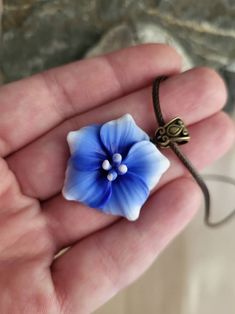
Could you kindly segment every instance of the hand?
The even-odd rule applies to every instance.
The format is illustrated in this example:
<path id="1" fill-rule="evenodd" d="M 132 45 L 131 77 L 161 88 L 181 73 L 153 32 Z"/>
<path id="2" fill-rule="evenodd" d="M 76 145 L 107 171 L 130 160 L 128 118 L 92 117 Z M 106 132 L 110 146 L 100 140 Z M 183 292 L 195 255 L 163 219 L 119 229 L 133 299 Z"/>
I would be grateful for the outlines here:
<path id="1" fill-rule="evenodd" d="M 132 114 L 137 124 L 151 134 L 157 128 L 151 102 L 151 83 L 155 76 L 177 74 L 161 84 L 161 104 L 166 120 L 179 116 L 188 124 L 192 139 L 183 149 L 193 163 L 199 168 L 209 164 L 222 155 L 232 144 L 234 137 L 234 128 L 229 118 L 220 111 L 226 99 L 225 87 L 219 76 L 212 70 L 205 68 L 196 68 L 179 75 L 180 59 L 176 52 L 167 46 L 154 44 L 130 48 L 101 57 L 77 62 L 36 75 L 30 78 L 3 86 L 0 91 L 0 194 L 0 314 L 31 313 L 90 313 L 135 279 L 148 268 L 157 256 L 191 219 L 199 206 L 201 194 L 195 182 L 187 175 L 187 171 L 171 152 L 164 150 L 165 154 L 171 159 L 171 166 L 143 208 L 139 220 L 135 223 L 102 214 L 81 204 L 65 201 L 60 193 L 63 183 L 66 162 L 69 156 L 66 138 L 68 132 L 93 123 L 105 122 L 118 117 L 128 112 Z M 54 260 L 54 255 L 67 246 L 71 246 L 68 251 Z"/>

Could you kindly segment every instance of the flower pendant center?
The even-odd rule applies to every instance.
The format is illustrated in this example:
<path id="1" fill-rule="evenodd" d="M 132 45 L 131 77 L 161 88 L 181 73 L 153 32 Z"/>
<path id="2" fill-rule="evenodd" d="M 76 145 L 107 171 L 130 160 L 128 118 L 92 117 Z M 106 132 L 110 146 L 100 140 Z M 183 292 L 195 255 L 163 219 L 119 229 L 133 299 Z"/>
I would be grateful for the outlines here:
<path id="1" fill-rule="evenodd" d="M 122 162 L 122 155 L 118 153 L 116 153 L 112 155 L 112 160 L 110 164 L 110 161 L 107 159 L 105 159 L 102 164 L 102 169 L 106 171 L 107 171 L 107 178 L 109 181 L 113 181 L 119 176 L 117 175 L 122 175 L 126 174 L 128 170 L 127 166 L 123 163 Z"/>

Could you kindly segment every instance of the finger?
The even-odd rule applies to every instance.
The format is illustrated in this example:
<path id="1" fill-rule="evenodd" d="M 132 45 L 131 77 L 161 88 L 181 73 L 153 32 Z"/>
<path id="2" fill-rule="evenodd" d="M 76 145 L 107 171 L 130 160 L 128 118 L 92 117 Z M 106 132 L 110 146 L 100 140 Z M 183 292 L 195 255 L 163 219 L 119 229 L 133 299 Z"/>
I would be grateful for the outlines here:
<path id="1" fill-rule="evenodd" d="M 189 221 L 195 213 L 200 203 L 201 195 L 195 183 L 190 179 L 180 178 L 164 186 L 159 192 L 152 196 L 144 208 L 141 217 L 137 222 L 133 223 L 123 220 L 112 226 L 94 234 L 75 245 L 61 257 L 56 260 L 52 266 L 52 274 L 58 297 L 61 302 L 63 309 L 69 311 L 80 311 L 80 313 L 91 313 L 118 292 L 133 281 L 149 267 L 157 256 L 168 244 L 183 228 Z"/>
<path id="2" fill-rule="evenodd" d="M 51 234 L 57 250 L 70 245 L 84 237 L 117 221 L 119 218 L 101 213 L 96 210 L 74 202 L 67 202 L 60 194 L 43 204 L 43 211 Z M 235 132 L 234 125 L 225 113 L 221 112 L 194 125 L 189 128 L 191 137 L 191 141 L 182 149 L 186 155 L 199 170 L 210 164 L 223 155 L 231 146 L 234 142 Z M 163 154 L 170 159 L 171 166 L 156 187 L 155 191 L 162 186 L 179 177 L 189 175 L 188 171 L 175 155 L 168 150 L 164 150 Z M 223 134 L 223 141 L 220 141 L 221 134 Z"/>
<path id="3" fill-rule="evenodd" d="M 180 68 L 180 58 L 176 52 L 171 48 L 165 45 L 151 44 L 129 48 L 103 56 L 76 62 L 35 75 L 33 77 L 9 84 L 0 88 L 0 155 L 5 156 L 9 154 L 37 138 L 66 119 L 74 115 L 98 106 L 118 97 L 147 85 L 155 77 L 164 73 L 169 74 L 178 72 Z"/>
<path id="4" fill-rule="evenodd" d="M 128 112 L 132 114 L 138 125 L 150 133 L 156 128 L 156 120 L 153 112 L 150 88 L 146 88 L 91 111 L 68 120 L 58 127 L 37 141 L 18 152 L 8 159 L 9 165 L 16 175 L 21 185 L 22 190 L 26 195 L 39 198 L 44 200 L 54 195 L 60 191 L 63 183 L 66 164 L 69 154 L 66 139 L 67 133 L 73 129 L 78 129 L 85 125 L 96 123 L 100 123 L 114 119 Z M 180 115 L 184 119 L 187 124 L 194 123 L 211 115 L 221 109 L 225 101 L 226 95 L 224 84 L 220 77 L 214 71 L 204 68 L 198 68 L 173 77 L 162 83 L 161 90 L 161 100 L 163 111 L 167 119 Z"/>

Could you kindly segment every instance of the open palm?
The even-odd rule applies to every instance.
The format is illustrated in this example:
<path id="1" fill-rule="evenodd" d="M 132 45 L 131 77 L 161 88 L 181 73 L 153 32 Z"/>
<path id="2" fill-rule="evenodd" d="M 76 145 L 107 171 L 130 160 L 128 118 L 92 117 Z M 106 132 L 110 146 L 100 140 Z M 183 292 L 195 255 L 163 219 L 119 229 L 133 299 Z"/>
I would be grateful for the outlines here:
<path id="1" fill-rule="evenodd" d="M 139 276 L 153 261 L 159 253 L 193 216 L 200 203 L 200 192 L 184 168 L 169 151 L 163 151 L 171 161 L 171 166 L 143 208 L 139 220 L 135 223 L 100 213 L 81 204 L 65 201 L 60 193 L 63 183 L 66 164 L 69 154 L 65 138 L 68 132 L 90 124 L 104 122 L 117 118 L 126 113 L 132 114 L 137 124 L 150 134 L 157 128 L 151 102 L 151 82 L 156 76 L 176 74 L 161 84 L 161 103 L 166 120 L 180 115 L 189 127 L 192 139 L 183 149 L 198 169 L 210 163 L 223 154 L 232 144 L 234 136 L 234 128 L 228 117 L 220 111 L 226 99 L 224 83 L 214 71 L 206 68 L 197 68 L 180 74 L 180 59 L 176 52 L 167 46 L 154 44 L 130 48 L 104 56 L 77 62 L 36 75 L 30 78 L 3 86 L 0 91 L 0 213 L 0 314 L 29 313 L 90 313 Z M 71 247 L 64 253 L 54 260 L 55 256 L 62 248 Z"/>

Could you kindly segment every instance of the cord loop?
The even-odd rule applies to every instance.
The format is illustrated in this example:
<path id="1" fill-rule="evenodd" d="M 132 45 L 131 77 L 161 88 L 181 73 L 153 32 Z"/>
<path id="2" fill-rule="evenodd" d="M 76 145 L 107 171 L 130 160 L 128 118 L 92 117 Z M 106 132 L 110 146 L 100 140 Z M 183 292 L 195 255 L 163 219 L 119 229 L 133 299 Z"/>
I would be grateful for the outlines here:
<path id="1" fill-rule="evenodd" d="M 188 159 L 181 151 L 178 145 L 185 144 L 189 141 L 190 137 L 187 129 L 182 120 L 178 117 L 174 119 L 167 123 L 165 121 L 162 114 L 159 97 L 159 90 L 161 82 L 167 79 L 167 77 L 163 76 L 155 79 L 153 83 L 152 89 L 152 93 L 153 105 L 155 114 L 159 127 L 156 132 L 154 138 L 151 139 L 153 143 L 160 148 L 169 147 L 175 154 L 188 170 L 199 186 L 203 194 L 205 203 L 205 215 L 204 220 L 206 225 L 213 228 L 218 227 L 225 224 L 230 218 L 235 217 L 235 210 L 231 212 L 228 216 L 217 222 L 211 222 L 210 219 L 211 211 L 211 207 L 210 194 L 207 186 L 205 182 L 201 176 Z M 226 181 L 224 176 L 222 181 L 235 185 L 235 181 L 228 177 Z M 211 178 L 215 178 L 215 176 Z"/>

